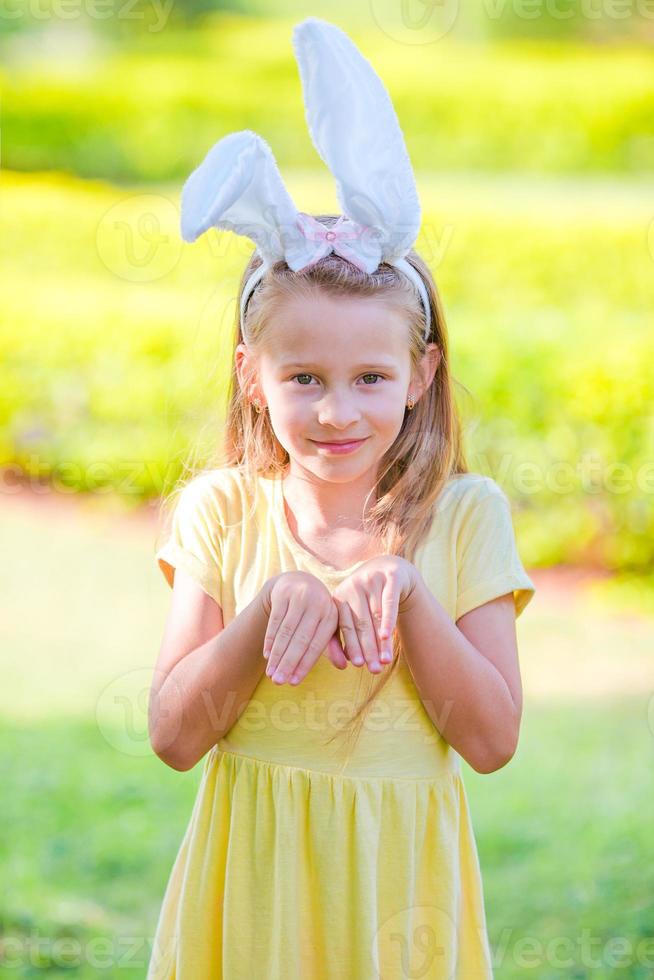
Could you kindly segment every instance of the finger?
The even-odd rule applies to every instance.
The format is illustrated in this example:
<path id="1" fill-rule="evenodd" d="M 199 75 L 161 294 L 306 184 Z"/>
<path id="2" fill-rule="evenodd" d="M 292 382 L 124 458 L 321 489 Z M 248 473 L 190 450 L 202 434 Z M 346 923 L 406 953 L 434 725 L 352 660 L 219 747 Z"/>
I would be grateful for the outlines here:
<path id="1" fill-rule="evenodd" d="M 315 645 L 315 635 L 321 621 L 320 612 L 316 612 L 315 604 L 307 607 L 305 598 L 299 595 L 295 607 L 299 610 L 300 614 L 283 652 L 270 675 L 275 683 L 283 683 L 290 678 L 299 662 L 309 649 L 313 650 Z"/>
<path id="2" fill-rule="evenodd" d="M 295 684 L 300 682 L 311 670 L 327 646 L 331 643 L 337 643 L 334 636 L 334 621 L 331 615 L 319 622 L 313 638 L 306 651 L 297 663 L 290 676 L 290 683 Z M 348 664 L 341 652 L 342 665 L 341 670 Z"/>
<path id="3" fill-rule="evenodd" d="M 343 650 L 340 639 L 336 635 L 332 635 L 329 641 L 327 649 L 329 658 L 334 665 L 341 670 L 347 668 L 348 660 Z"/>
<path id="4" fill-rule="evenodd" d="M 366 592 L 357 588 L 350 601 L 352 612 L 352 619 L 360 648 L 369 670 L 374 673 L 379 673 L 382 668 L 379 657 L 376 628 L 373 622 Z"/>
<path id="5" fill-rule="evenodd" d="M 284 597 L 277 597 L 273 594 L 270 613 L 264 638 L 263 649 L 263 654 L 264 658 L 268 659 L 268 666 L 270 666 L 270 656 L 281 625 L 288 611 L 289 604 L 289 600 Z M 276 648 L 276 656 L 278 656 L 281 649 L 281 642 Z"/>
<path id="6" fill-rule="evenodd" d="M 278 668 L 280 662 L 284 656 L 303 614 L 304 608 L 302 601 L 292 596 L 288 602 L 285 612 L 278 621 L 274 634 L 265 674 L 272 676 Z"/>
<path id="7" fill-rule="evenodd" d="M 376 587 L 371 586 L 371 590 L 368 594 L 368 603 L 371 619 L 373 623 L 375 632 L 375 638 L 377 645 L 378 658 L 384 662 L 387 662 L 387 658 L 381 656 L 383 649 L 380 633 L 382 620 L 382 607 L 383 579 L 380 578 Z"/>
<path id="8" fill-rule="evenodd" d="M 350 660 L 346 646 L 345 638 L 341 631 L 341 601 L 334 595 L 332 596 L 335 619 L 334 635 L 328 646 L 330 650 L 335 650 L 339 664 L 344 661 L 345 667 Z"/>
<path id="9" fill-rule="evenodd" d="M 347 665 L 348 661 L 342 646 L 339 628 L 339 621 L 338 606 L 333 595 L 329 611 L 326 618 L 332 629 L 331 633 L 326 646 L 326 654 L 331 663 L 339 669 L 344 669 Z"/>
<path id="10" fill-rule="evenodd" d="M 305 611 L 285 652 L 272 678 L 275 683 L 283 683 L 294 676 L 298 679 L 292 683 L 297 683 L 311 668 L 320 655 L 333 631 L 331 624 L 325 624 L 323 620 L 313 612 Z"/>
<path id="11" fill-rule="evenodd" d="M 397 620 L 401 591 L 397 577 L 393 571 L 389 571 L 382 589 L 381 604 L 381 620 L 379 632 L 381 651 L 380 656 L 383 662 L 390 662 L 393 656 L 392 647 L 392 637 Z"/>
<path id="12" fill-rule="evenodd" d="M 346 655 L 354 665 L 359 666 L 364 664 L 365 660 L 354 623 L 352 611 L 347 601 L 343 600 L 339 600 L 338 604 L 339 616 L 339 627 L 343 635 Z"/>

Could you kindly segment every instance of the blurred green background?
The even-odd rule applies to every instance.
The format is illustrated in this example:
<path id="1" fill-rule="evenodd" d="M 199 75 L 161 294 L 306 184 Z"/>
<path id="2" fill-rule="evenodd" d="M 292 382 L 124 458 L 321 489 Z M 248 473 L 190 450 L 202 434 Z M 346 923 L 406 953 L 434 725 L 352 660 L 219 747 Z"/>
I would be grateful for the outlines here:
<path id="1" fill-rule="evenodd" d="M 221 438 L 236 288 L 252 244 L 229 233 L 212 233 L 190 247 L 179 239 L 179 195 L 182 182 L 216 140 L 234 130 L 252 128 L 269 141 L 293 198 L 303 211 L 338 210 L 334 187 L 309 140 L 291 39 L 292 24 L 312 14 L 344 27 L 383 77 L 403 125 L 424 211 L 418 247 L 433 269 L 443 298 L 472 469 L 495 477 L 512 501 L 520 554 L 540 590 L 518 626 L 526 704 L 520 753 L 491 779 L 466 770 L 487 895 L 487 912 L 498 978 L 645 977 L 654 976 L 654 866 L 651 843 L 654 631 L 654 372 L 654 11 L 644 2 L 452 2 L 282 3 L 210 0 L 6 2 L 0 16 L 2 107 L 2 307 L 0 313 L 0 464 L 4 478 L 0 524 L 5 562 L 0 564 L 4 809 L 0 854 L 4 888 L 0 903 L 0 971 L 3 976 L 145 976 L 145 936 L 152 936 L 167 877 L 190 812 L 200 773 L 167 770 L 149 751 L 145 723 L 148 685 L 170 596 L 153 561 L 157 501 L 179 478 L 191 451 L 201 457 Z M 83 955 L 66 959 L 65 940 L 80 943 Z M 573 570 L 583 570 L 592 586 L 576 588 Z M 596 942 L 584 953 L 584 929 Z"/>

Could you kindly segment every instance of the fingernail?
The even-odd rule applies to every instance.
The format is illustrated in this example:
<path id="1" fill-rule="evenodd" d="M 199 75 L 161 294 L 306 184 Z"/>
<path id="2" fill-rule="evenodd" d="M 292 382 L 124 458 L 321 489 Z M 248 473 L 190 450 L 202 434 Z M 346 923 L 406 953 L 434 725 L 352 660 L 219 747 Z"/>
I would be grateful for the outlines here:
<path id="1" fill-rule="evenodd" d="M 391 659 L 391 655 L 389 651 L 383 650 L 380 655 L 380 659 L 384 662 L 389 662 Z"/>
<path id="2" fill-rule="evenodd" d="M 360 657 L 360 656 L 356 656 L 351 659 L 353 659 L 353 663 L 358 666 L 362 665 L 364 662 L 363 658 Z"/>
<path id="3" fill-rule="evenodd" d="M 283 673 L 284 672 L 276 671 L 274 675 L 273 676 L 273 681 L 280 683 L 284 681 L 285 677 Z"/>
<path id="4" fill-rule="evenodd" d="M 370 666 L 369 664 L 371 670 L 377 671 L 381 669 L 381 665 L 378 661 L 374 660 L 375 661 L 371 661 Z"/>

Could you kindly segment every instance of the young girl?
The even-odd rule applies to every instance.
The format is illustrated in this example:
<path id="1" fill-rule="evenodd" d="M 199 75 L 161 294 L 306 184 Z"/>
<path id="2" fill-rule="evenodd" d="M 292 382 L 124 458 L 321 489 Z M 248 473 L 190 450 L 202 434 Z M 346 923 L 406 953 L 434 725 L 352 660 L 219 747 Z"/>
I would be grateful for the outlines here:
<path id="1" fill-rule="evenodd" d="M 442 305 L 430 269 L 412 247 L 366 271 L 359 239 L 339 233 L 359 226 L 336 215 L 302 216 L 296 227 L 323 231 L 311 239 L 312 261 L 296 260 L 286 239 L 286 258 L 274 260 L 262 238 L 242 277 L 224 450 L 215 462 L 182 487 L 169 535 L 156 557 L 174 593 L 150 695 L 150 735 L 155 753 L 175 770 L 187 770 L 205 759 L 197 799 L 166 888 L 152 950 L 147 980 L 399 980 L 404 977 L 468 980 L 493 977 L 479 863 L 461 771 L 461 758 L 482 774 L 505 766 L 516 750 L 522 706 L 515 621 L 535 592 L 517 552 L 508 498 L 492 478 L 468 471 L 461 441 Z M 262 165 L 245 146 L 236 161 L 229 137 L 222 143 L 228 168 Z M 194 227 L 226 226 L 224 203 Z M 188 231 L 193 219 L 191 187 L 184 201 Z M 305 23 L 334 41 L 323 21 Z M 323 63 L 313 47 L 314 69 Z"/>

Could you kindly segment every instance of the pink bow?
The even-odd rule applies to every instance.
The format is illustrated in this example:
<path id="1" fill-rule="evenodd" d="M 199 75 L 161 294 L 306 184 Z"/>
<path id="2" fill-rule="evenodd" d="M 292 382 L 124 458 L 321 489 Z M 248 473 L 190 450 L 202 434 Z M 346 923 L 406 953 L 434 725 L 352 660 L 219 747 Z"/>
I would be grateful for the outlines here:
<path id="1" fill-rule="evenodd" d="M 333 251 L 353 264 L 362 271 L 366 271 L 366 264 L 357 253 L 347 242 L 361 240 L 361 229 L 353 224 L 347 216 L 341 215 L 338 220 L 333 226 L 328 228 L 312 216 L 304 212 L 298 212 L 296 224 L 303 235 L 308 241 L 315 243 L 314 251 L 310 259 L 302 268 L 308 268 L 314 265 L 322 258 Z"/>

